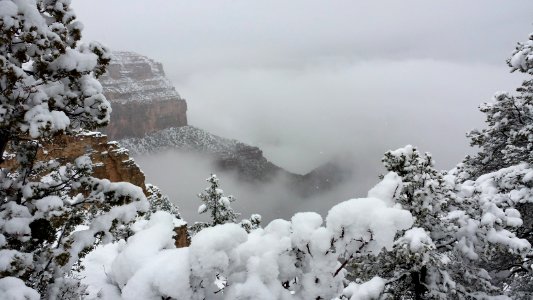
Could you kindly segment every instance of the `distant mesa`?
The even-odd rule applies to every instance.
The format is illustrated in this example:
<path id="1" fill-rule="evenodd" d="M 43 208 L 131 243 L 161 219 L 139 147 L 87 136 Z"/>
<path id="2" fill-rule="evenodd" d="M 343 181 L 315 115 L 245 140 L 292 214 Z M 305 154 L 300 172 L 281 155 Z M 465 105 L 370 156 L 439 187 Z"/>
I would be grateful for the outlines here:
<path id="1" fill-rule="evenodd" d="M 149 133 L 171 127 L 178 127 L 187 125 L 187 105 L 185 100 L 181 98 L 170 81 L 165 75 L 162 64 L 144 56 L 131 52 L 113 52 L 108 70 L 100 79 L 106 97 L 112 104 L 112 113 L 111 122 L 107 128 L 103 130 L 112 140 L 130 137 L 141 137 Z"/>

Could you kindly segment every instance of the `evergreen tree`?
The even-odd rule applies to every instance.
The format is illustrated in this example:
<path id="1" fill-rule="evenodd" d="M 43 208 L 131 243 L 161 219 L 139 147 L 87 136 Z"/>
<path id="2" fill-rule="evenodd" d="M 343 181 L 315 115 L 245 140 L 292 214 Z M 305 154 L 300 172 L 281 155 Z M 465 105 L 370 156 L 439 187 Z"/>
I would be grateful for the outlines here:
<path id="1" fill-rule="evenodd" d="M 146 188 L 148 193 L 148 197 L 147 198 L 150 205 L 150 210 L 145 216 L 146 219 L 148 219 L 152 213 L 159 211 L 165 211 L 169 213 L 179 220 L 181 217 L 178 207 L 172 203 L 167 195 L 163 194 L 161 190 L 157 186 L 150 184 L 146 184 Z"/>
<path id="2" fill-rule="evenodd" d="M 108 50 L 97 43 L 80 44 L 82 25 L 76 19 L 69 0 L 0 1 L 0 154 L 13 157 L 16 166 L 9 168 L 3 167 L 0 171 L 0 278 L 1 292 L 17 299 L 75 299 L 83 295 L 84 289 L 72 271 L 80 266 L 80 259 L 97 244 L 109 242 L 125 236 L 128 223 L 136 217 L 138 211 L 147 210 L 148 204 L 141 188 L 125 183 L 112 183 L 107 180 L 92 177 L 92 164 L 87 155 L 69 163 L 60 158 L 43 161 L 38 160 L 37 151 L 46 140 L 58 134 L 74 134 L 82 128 L 91 129 L 107 124 L 111 111 L 109 103 L 102 94 L 102 88 L 96 78 L 104 73 L 109 60 Z"/>
<path id="3" fill-rule="evenodd" d="M 218 177 L 214 174 L 205 180 L 211 184 L 206 188 L 204 192 L 199 194 L 198 196 L 203 203 L 198 208 L 198 213 L 201 214 L 209 212 L 212 221 L 208 223 L 202 222 L 196 222 L 190 229 L 192 236 L 204 228 L 229 223 L 236 223 L 240 214 L 235 212 L 230 204 L 236 200 L 233 196 L 224 196 L 224 192 L 220 187 Z M 259 214 L 252 214 L 251 218 L 242 220 L 239 224 L 248 232 L 249 232 L 260 227 L 261 217 Z"/>
<path id="4" fill-rule="evenodd" d="M 483 104 L 480 109 L 486 116 L 486 128 L 470 132 L 471 145 L 478 147 L 479 151 L 476 155 L 466 157 L 463 164 L 459 166 L 457 172 L 461 181 L 475 180 L 480 176 L 492 173 L 498 183 L 494 187 L 499 195 L 505 195 L 509 197 L 506 201 L 518 210 L 519 215 L 523 217 L 523 224 L 515 229 L 517 235 L 533 244 L 533 195 L 531 191 L 532 185 L 529 174 L 533 161 L 533 77 L 533 33 L 526 42 L 518 44 L 511 57 L 507 62 L 511 68 L 511 72 L 517 71 L 524 73 L 527 77 L 515 93 L 499 93 L 495 95 L 492 102 Z M 529 284 L 518 284 L 522 282 L 533 281 L 533 270 L 530 266 L 533 258 L 533 253 L 528 253 L 520 262 L 508 256 L 498 257 L 497 264 L 493 266 L 495 270 L 502 278 L 499 282 L 500 287 L 506 286 L 527 298 L 533 296 L 533 287 Z"/>
<path id="5" fill-rule="evenodd" d="M 234 196 L 224 196 L 224 193 L 219 184 L 219 180 L 215 174 L 210 174 L 212 175 L 205 180 L 210 183 L 203 193 L 198 194 L 198 198 L 203 202 L 198 208 L 198 214 L 209 213 L 212 220 L 208 223 L 200 222 L 195 223 L 191 229 L 192 233 L 196 233 L 202 229 L 205 228 L 227 223 L 236 223 L 238 215 L 231 207 L 231 202 L 235 201 Z"/>
<path id="6" fill-rule="evenodd" d="M 369 256 L 353 265 L 352 274 L 359 279 L 368 280 L 374 276 L 379 276 L 388 279 L 384 296 L 391 298 L 401 294 L 404 299 L 464 299 L 490 297 L 507 294 L 504 290 L 495 283 L 491 268 L 494 257 L 506 255 L 516 260 L 521 258 L 531 247 L 525 240 L 516 237 L 513 231 L 520 222 L 519 215 L 512 205 L 497 200 L 502 194 L 494 194 L 491 183 L 498 182 L 504 183 L 505 179 L 499 178 L 495 175 L 486 177 L 475 182 L 457 183 L 454 175 L 435 170 L 431 156 L 427 153 L 422 155 L 412 146 L 407 147 L 386 153 L 383 161 L 389 173 L 383 178 L 396 186 L 393 198 L 402 208 L 408 210 L 415 219 L 413 227 L 398 235 L 394 247 L 389 251 L 383 251 L 376 257 Z M 368 196 L 372 196 L 376 193 L 371 190 Z"/>
<path id="7" fill-rule="evenodd" d="M 8 141 L 19 142 L 53 135 L 59 132 L 70 131 L 79 128 L 94 128 L 108 124 L 111 109 L 109 103 L 103 95 L 101 86 L 95 78 L 104 73 L 110 57 L 106 48 L 97 43 L 80 44 L 82 24 L 78 22 L 68 0 L 39 0 L 35 1 L 1 1 L 0 9 L 0 151 L 5 151 Z"/>
<path id="8" fill-rule="evenodd" d="M 224 193 L 219 184 L 219 180 L 215 174 L 213 174 L 205 180 L 210 183 L 210 186 L 206 188 L 204 193 L 199 194 L 198 196 L 203 203 L 198 209 L 199 214 L 209 212 L 211 216 L 211 226 L 213 226 L 228 223 L 235 223 L 239 214 L 235 213 L 230 204 L 236 200 L 233 196 L 224 196 Z"/>

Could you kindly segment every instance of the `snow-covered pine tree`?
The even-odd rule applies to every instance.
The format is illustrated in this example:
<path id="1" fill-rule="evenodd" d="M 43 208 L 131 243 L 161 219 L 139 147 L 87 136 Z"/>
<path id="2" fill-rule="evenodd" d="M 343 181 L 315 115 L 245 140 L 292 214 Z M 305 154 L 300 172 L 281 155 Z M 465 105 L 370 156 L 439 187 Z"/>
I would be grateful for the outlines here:
<path id="1" fill-rule="evenodd" d="M 526 42 L 519 43 L 507 63 L 511 68 L 511 72 L 518 71 L 524 73 L 527 77 L 515 93 L 497 93 L 494 97 L 492 102 L 481 105 L 480 110 L 486 115 L 486 128 L 470 132 L 471 145 L 479 148 L 478 153 L 472 156 L 467 156 L 462 165 L 457 170 L 460 181 L 475 180 L 482 175 L 486 184 L 489 178 L 493 180 L 492 187 L 509 206 L 517 209 L 524 222 L 514 230 L 518 236 L 527 240 L 533 244 L 533 200 L 531 176 L 531 171 L 533 160 L 533 33 Z M 508 288 L 528 299 L 533 296 L 533 287 L 526 283 L 533 281 L 533 270 L 532 266 L 533 253 L 529 253 L 520 261 L 514 260 L 507 256 L 498 258 L 498 264 L 493 271 L 500 274 L 500 285 Z"/>
<path id="2" fill-rule="evenodd" d="M 234 197 L 230 195 L 224 197 L 224 193 L 219 184 L 219 180 L 215 174 L 213 174 L 205 180 L 211 184 L 205 190 L 205 192 L 199 194 L 198 196 L 203 203 L 198 209 L 199 214 L 209 212 L 212 220 L 210 225 L 213 226 L 230 222 L 235 223 L 238 216 L 231 207 L 230 203 L 235 201 Z"/>
<path id="3" fill-rule="evenodd" d="M 505 254 L 518 260 L 529 248 L 527 241 L 517 238 L 512 231 L 520 219 L 515 210 L 491 197 L 486 181 L 470 182 L 458 186 L 454 176 L 435 169 L 430 154 L 421 155 L 412 145 L 397 150 L 387 152 L 383 160 L 386 168 L 390 173 L 384 176 L 384 181 L 397 182 L 393 198 L 404 209 L 408 210 L 415 218 L 414 226 L 397 237 L 394 247 L 389 251 L 384 251 L 377 257 L 370 256 L 354 264 L 352 273 L 357 278 L 364 280 L 377 276 L 387 279 L 385 294 L 391 297 L 400 293 L 405 299 L 466 299 L 502 295 L 506 293 L 501 287 L 494 285 L 489 268 L 494 257 Z M 373 196 L 376 192 L 371 190 L 368 196 Z"/>
<path id="4" fill-rule="evenodd" d="M 236 213 L 231 206 L 231 203 L 235 201 L 234 196 L 224 196 L 224 191 L 220 188 L 219 179 L 215 174 L 211 174 L 211 176 L 205 180 L 209 182 L 209 186 L 205 189 L 203 193 L 198 194 L 198 198 L 203 202 L 198 208 L 198 213 L 201 214 L 209 212 L 211 218 L 211 222 L 197 222 L 189 228 L 190 234 L 193 235 L 205 228 L 228 223 L 237 223 L 237 219 L 240 215 L 240 213 Z M 252 230 L 260 227 L 261 219 L 261 215 L 257 214 L 252 214 L 250 218 L 242 220 L 239 224 L 248 232 Z"/>
<path id="5" fill-rule="evenodd" d="M 0 154 L 7 149 L 16 161 L 15 168 L 1 168 L 0 180 L 0 298 L 33 299 L 78 299 L 83 293 L 83 287 L 72 272 L 79 264 L 81 258 L 97 244 L 112 241 L 123 234 L 126 225 L 136 217 L 138 211 L 148 210 L 148 203 L 140 188 L 126 183 L 115 183 L 92 177 L 92 163 L 86 155 L 69 163 L 59 159 L 38 162 L 36 153 L 44 140 L 59 134 L 73 134 L 82 127 L 90 129 L 107 124 L 111 111 L 109 103 L 102 94 L 102 87 L 95 77 L 104 73 L 109 59 L 108 50 L 97 43 L 79 44 L 82 26 L 76 19 L 69 0 L 7 0 L 0 3 Z"/>
<path id="6" fill-rule="evenodd" d="M 0 6 L 0 87 L 1 91 L 0 114 L 0 150 L 5 150 L 8 141 L 20 141 L 24 139 L 51 136 L 59 132 L 68 131 L 78 128 L 94 128 L 107 124 L 111 111 L 109 103 L 103 95 L 101 86 L 95 78 L 104 73 L 110 58 L 107 50 L 98 43 L 78 44 L 81 37 L 82 24 L 78 22 L 68 0 L 38 0 L 36 1 L 1 1 Z"/>
<path id="7" fill-rule="evenodd" d="M 167 195 L 163 194 L 159 187 L 152 184 L 146 184 L 146 187 L 148 196 L 147 198 L 150 205 L 150 211 L 144 217 L 148 219 L 152 213 L 159 211 L 165 211 L 169 213 L 178 219 L 182 219 L 178 207 L 172 203 Z"/>
<path id="8" fill-rule="evenodd" d="M 382 160 L 387 171 L 401 178 L 401 182 L 398 186 L 394 198 L 403 208 L 411 212 L 415 218 L 414 228 L 407 231 L 397 241 L 392 251 L 383 253 L 377 257 L 378 264 L 384 267 L 385 274 L 391 279 L 387 286 L 387 292 L 391 295 L 400 293 L 409 299 L 420 299 L 429 294 L 434 294 L 433 298 L 439 298 L 437 294 L 449 292 L 438 287 L 439 282 L 430 281 L 440 281 L 442 276 L 438 273 L 442 266 L 436 244 L 450 244 L 449 224 L 444 223 L 441 218 L 449 200 L 452 196 L 449 188 L 445 182 L 443 174 L 435 169 L 432 157 L 429 153 L 420 154 L 415 147 L 409 145 L 397 150 L 387 152 Z"/>

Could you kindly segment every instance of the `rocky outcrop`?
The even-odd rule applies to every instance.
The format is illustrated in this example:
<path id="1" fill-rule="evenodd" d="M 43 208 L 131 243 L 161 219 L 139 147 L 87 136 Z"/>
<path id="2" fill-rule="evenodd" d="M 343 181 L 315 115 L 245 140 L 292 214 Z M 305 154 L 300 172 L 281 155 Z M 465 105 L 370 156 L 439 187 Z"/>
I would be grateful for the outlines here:
<path id="1" fill-rule="evenodd" d="M 107 72 L 100 79 L 106 98 L 112 103 L 112 116 L 110 124 L 103 131 L 113 140 L 128 137 L 141 137 L 146 134 L 171 127 L 187 126 L 187 105 L 185 100 L 180 97 L 170 81 L 165 75 L 162 64 L 144 56 L 130 52 L 113 52 L 111 61 Z"/>
<path id="2" fill-rule="evenodd" d="M 93 176 L 102 179 L 108 179 L 113 182 L 128 182 L 140 187 L 146 192 L 145 181 L 145 176 L 138 166 L 130 156 L 128 150 L 121 148 L 117 142 L 109 142 L 106 136 L 97 132 L 83 133 L 75 136 L 63 135 L 56 136 L 49 142 L 40 147 L 37 153 L 37 160 L 44 160 L 55 159 L 63 163 L 73 162 L 77 158 L 86 154 L 90 157 L 94 165 L 93 172 Z M 7 159 L 1 167 L 10 168 L 14 168 L 16 161 L 13 159 Z"/>
<path id="3" fill-rule="evenodd" d="M 162 101 L 146 103 L 139 102 L 127 103 L 112 103 L 112 120 L 109 126 L 103 130 L 112 140 L 129 137 L 141 137 L 148 133 L 154 132 L 171 127 L 187 125 L 187 119 L 185 114 L 187 107 L 185 100 L 171 100 L 167 101 Z"/>

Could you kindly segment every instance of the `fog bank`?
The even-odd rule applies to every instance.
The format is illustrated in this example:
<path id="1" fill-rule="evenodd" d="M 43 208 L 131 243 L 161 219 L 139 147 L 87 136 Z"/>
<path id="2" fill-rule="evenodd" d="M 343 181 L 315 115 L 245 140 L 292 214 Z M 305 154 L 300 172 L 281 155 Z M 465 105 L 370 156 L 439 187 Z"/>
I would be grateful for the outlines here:
<path id="1" fill-rule="evenodd" d="M 430 60 L 410 60 L 406 61 L 374 61 L 354 63 L 333 62 L 296 70 L 274 69 L 230 70 L 196 74 L 181 85 L 180 91 L 189 99 L 189 121 L 196 126 L 222 136 L 234 138 L 260 147 L 269 159 L 281 166 L 295 172 L 304 173 L 339 153 L 349 152 L 360 158 L 361 168 L 374 174 L 380 165 L 380 159 L 385 151 L 412 144 L 433 154 L 439 168 L 450 169 L 471 150 L 464 133 L 474 128 L 483 126 L 483 117 L 476 109 L 480 103 L 491 100 L 492 95 L 498 90 L 511 90 L 521 82 L 521 77 L 514 74 L 510 75 L 504 63 L 499 66 L 484 64 L 462 64 Z"/>
<path id="2" fill-rule="evenodd" d="M 221 171 L 216 168 L 214 162 L 206 156 L 198 154 L 174 151 L 170 151 L 153 155 L 142 155 L 134 158 L 144 172 L 148 182 L 154 183 L 162 189 L 179 208 L 183 218 L 189 222 L 208 220 L 208 215 L 197 215 L 197 209 L 201 203 L 196 194 L 203 192 L 208 185 L 206 179 L 212 173 L 216 173 L 220 180 L 220 184 L 226 195 L 233 195 L 237 199 L 232 205 L 236 212 L 242 213 L 241 218 L 247 218 L 253 213 L 261 214 L 265 223 L 277 218 L 289 218 L 295 213 L 301 211 L 314 211 L 325 215 L 332 206 L 339 202 L 362 195 L 367 195 L 364 186 L 370 182 L 377 183 L 377 178 L 362 178 L 359 182 L 357 173 L 344 183 L 338 186 L 333 190 L 307 198 L 303 198 L 294 190 L 287 186 L 287 178 L 280 176 L 268 183 L 255 184 L 240 180 L 236 174 L 230 171 Z"/>

